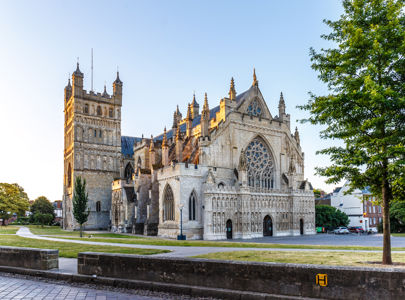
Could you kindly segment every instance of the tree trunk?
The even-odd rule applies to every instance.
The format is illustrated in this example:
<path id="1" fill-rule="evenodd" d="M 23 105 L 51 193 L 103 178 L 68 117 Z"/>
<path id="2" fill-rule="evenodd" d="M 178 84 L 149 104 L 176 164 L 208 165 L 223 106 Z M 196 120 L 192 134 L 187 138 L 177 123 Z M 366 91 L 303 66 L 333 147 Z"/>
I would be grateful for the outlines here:
<path id="1" fill-rule="evenodd" d="M 80 224 L 80 235 L 81 239 L 83 235 L 83 226 L 84 225 Z"/>
<path id="2" fill-rule="evenodd" d="M 389 215 L 390 207 L 390 199 L 389 184 L 387 179 L 386 174 L 383 175 L 385 175 L 383 179 L 382 189 L 383 211 L 383 252 L 382 263 L 387 265 L 391 265 L 392 263 L 391 251 L 390 228 L 390 213 Z"/>

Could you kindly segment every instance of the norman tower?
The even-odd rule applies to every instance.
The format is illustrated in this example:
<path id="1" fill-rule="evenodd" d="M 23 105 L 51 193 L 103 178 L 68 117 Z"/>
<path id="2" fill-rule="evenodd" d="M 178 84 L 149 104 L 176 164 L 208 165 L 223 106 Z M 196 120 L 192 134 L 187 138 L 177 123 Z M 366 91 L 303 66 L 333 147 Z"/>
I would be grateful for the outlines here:
<path id="1" fill-rule="evenodd" d="M 86 179 L 90 213 L 86 228 L 93 229 L 107 229 L 110 224 L 111 196 L 112 192 L 111 184 L 115 178 L 119 177 L 121 152 L 121 117 L 122 95 L 122 84 L 117 71 L 117 77 L 113 84 L 113 95 L 108 94 L 104 85 L 104 93 L 87 92 L 83 87 L 83 75 L 78 66 L 72 76 L 72 85 L 70 80 L 65 88 L 64 101 L 64 113 L 65 117 L 64 130 L 64 192 L 63 196 L 64 206 L 64 221 L 63 228 L 68 229 L 75 229 L 77 225 L 74 219 L 72 201 L 75 177 L 80 176 Z"/>

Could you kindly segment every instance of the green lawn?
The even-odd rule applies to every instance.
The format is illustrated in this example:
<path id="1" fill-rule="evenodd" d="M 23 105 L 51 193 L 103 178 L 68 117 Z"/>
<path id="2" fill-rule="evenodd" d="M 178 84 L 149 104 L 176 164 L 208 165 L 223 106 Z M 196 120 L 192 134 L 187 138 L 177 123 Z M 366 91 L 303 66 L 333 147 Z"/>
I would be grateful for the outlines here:
<path id="1" fill-rule="evenodd" d="M 121 238 L 117 239 L 94 237 L 90 240 L 99 242 L 133 244 L 153 245 L 170 246 L 181 246 L 188 247 L 192 246 L 199 247 L 224 247 L 247 248 L 280 248 L 284 249 L 288 248 L 293 249 L 319 249 L 342 250 L 382 250 L 382 247 L 347 246 L 338 246 L 316 245 L 301 245 L 281 244 L 259 243 L 226 242 L 206 241 L 182 241 L 153 238 L 145 239 L 141 238 L 135 239 Z M 80 238 L 66 237 L 58 237 L 64 239 L 71 239 L 80 240 Z M 404 247 L 400 248 L 394 248 L 391 250 L 405 251 Z M 81 238 L 85 240 L 89 240 L 89 238 Z"/>
<path id="2" fill-rule="evenodd" d="M 0 226 L 0 234 L 15 234 L 19 228 L 18 226 L 13 225 L 9 225 L 7 226 Z"/>
<path id="3" fill-rule="evenodd" d="M 384 267 L 380 264 L 373 264 L 369 262 L 381 262 L 382 258 L 382 253 L 346 252 L 322 252 L 300 251 L 295 252 L 291 251 L 239 251 L 237 252 L 224 252 L 212 253 L 204 255 L 195 256 L 195 258 L 199 258 L 223 260 L 267 262 L 292 263 L 303 264 L 337 265 L 342 266 Z M 405 263 L 405 254 L 392 253 L 394 263 Z M 401 268 L 405 268 L 405 266 L 397 266 Z"/>
<path id="4" fill-rule="evenodd" d="M 77 258 L 78 253 L 87 251 L 96 252 L 118 253 L 146 255 L 171 252 L 166 250 L 148 249 L 142 249 L 122 247 L 93 245 L 77 244 L 66 242 L 58 242 L 25 238 L 17 236 L 9 235 L 0 236 L 0 245 L 3 246 L 26 247 L 48 249 L 59 249 L 59 256 L 62 257 L 73 258 Z"/>
<path id="5" fill-rule="evenodd" d="M 405 233 L 393 233 L 390 235 L 397 237 L 405 237 Z"/>

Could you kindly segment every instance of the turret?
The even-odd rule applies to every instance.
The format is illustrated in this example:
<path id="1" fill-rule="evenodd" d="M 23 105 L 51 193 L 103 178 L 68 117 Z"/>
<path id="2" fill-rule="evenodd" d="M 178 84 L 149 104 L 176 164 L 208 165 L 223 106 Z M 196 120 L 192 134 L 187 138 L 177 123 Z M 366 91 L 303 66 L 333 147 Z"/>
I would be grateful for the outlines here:
<path id="1" fill-rule="evenodd" d="M 283 93 L 281 91 L 280 95 L 279 106 L 278 105 L 279 111 L 279 116 L 280 120 L 283 120 L 283 116 L 285 115 L 285 107 L 286 109 L 285 102 L 283 97 Z"/>
<path id="2" fill-rule="evenodd" d="M 191 104 L 189 104 L 188 107 L 186 119 L 186 135 L 189 139 L 191 137 L 192 133 L 192 121 L 193 121 L 191 109 Z"/>
<path id="3" fill-rule="evenodd" d="M 235 100 L 236 96 L 236 94 L 234 82 L 234 78 L 232 76 L 231 80 L 229 93 L 228 93 L 229 95 L 229 99 L 232 100 L 230 101 Z"/>
<path id="4" fill-rule="evenodd" d="M 163 166 L 167 166 L 169 163 L 169 149 L 167 139 L 166 128 L 165 126 L 164 131 L 162 143 L 162 162 Z"/>
<path id="5" fill-rule="evenodd" d="M 123 84 L 119 77 L 119 73 L 117 70 L 117 75 L 116 79 L 113 83 L 113 95 L 116 103 L 121 105 L 122 103 L 122 88 Z"/>
<path id="6" fill-rule="evenodd" d="M 75 71 L 73 72 L 72 77 L 73 86 L 72 89 L 73 95 L 76 97 L 82 97 L 83 91 L 83 74 L 80 70 L 79 65 L 79 63 L 77 63 L 77 67 Z"/>
<path id="7" fill-rule="evenodd" d="M 153 136 L 151 136 L 151 140 L 149 148 L 149 157 L 150 167 L 151 171 L 153 169 L 153 165 L 156 163 L 156 159 L 154 143 Z"/>
<path id="8" fill-rule="evenodd" d="M 70 78 L 68 79 L 68 83 L 65 87 L 64 89 L 64 93 L 65 105 L 68 102 L 72 94 L 72 88 L 70 80 Z"/>
<path id="9" fill-rule="evenodd" d="M 210 112 L 208 104 L 207 93 L 205 93 L 205 96 L 203 108 L 201 116 L 201 137 L 207 137 L 209 134 L 209 126 L 210 116 Z"/>
<path id="10" fill-rule="evenodd" d="M 193 100 L 191 104 L 191 113 L 192 119 L 195 119 L 199 114 L 199 105 L 196 100 L 195 95 L 194 93 L 193 98 Z"/>
<path id="11" fill-rule="evenodd" d="M 176 155 L 176 159 L 179 163 L 180 162 L 182 161 L 182 157 L 183 143 L 181 136 L 180 126 L 178 126 L 177 129 L 175 141 L 176 143 L 175 147 Z"/>
<path id="12" fill-rule="evenodd" d="M 294 137 L 298 145 L 300 145 L 300 138 L 297 126 L 295 129 Z"/>

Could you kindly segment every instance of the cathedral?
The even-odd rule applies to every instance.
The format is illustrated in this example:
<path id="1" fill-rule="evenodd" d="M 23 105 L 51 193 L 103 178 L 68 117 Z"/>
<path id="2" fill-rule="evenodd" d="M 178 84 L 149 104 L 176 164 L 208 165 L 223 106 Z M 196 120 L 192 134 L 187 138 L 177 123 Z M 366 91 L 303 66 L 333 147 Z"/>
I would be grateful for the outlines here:
<path id="1" fill-rule="evenodd" d="M 63 193 L 64 209 L 63 228 L 72 230 L 78 228 L 73 216 L 72 201 L 75 177 L 80 176 L 86 179 L 90 213 L 85 229 L 108 229 L 114 232 L 130 232 L 138 234 L 175 238 L 182 232 L 189 239 L 200 239 L 211 240 L 309 234 L 315 234 L 315 217 L 314 196 L 311 184 L 304 177 L 304 154 L 301 149 L 298 128 L 291 134 L 290 115 L 286 113 L 286 105 L 282 92 L 279 100 L 277 116 L 271 113 L 259 88 L 259 84 L 254 71 L 252 85 L 245 91 L 238 94 L 232 77 L 227 97 L 222 98 L 217 106 L 211 107 L 206 93 L 201 107 L 194 96 L 183 117 L 178 106 L 174 113 L 171 128 L 164 128 L 163 133 L 149 138 L 124 136 L 121 133 L 122 82 L 118 73 L 113 85 L 113 95 L 108 95 L 105 86 L 103 94 L 83 89 L 83 75 L 78 65 L 64 90 L 64 185 Z"/>

